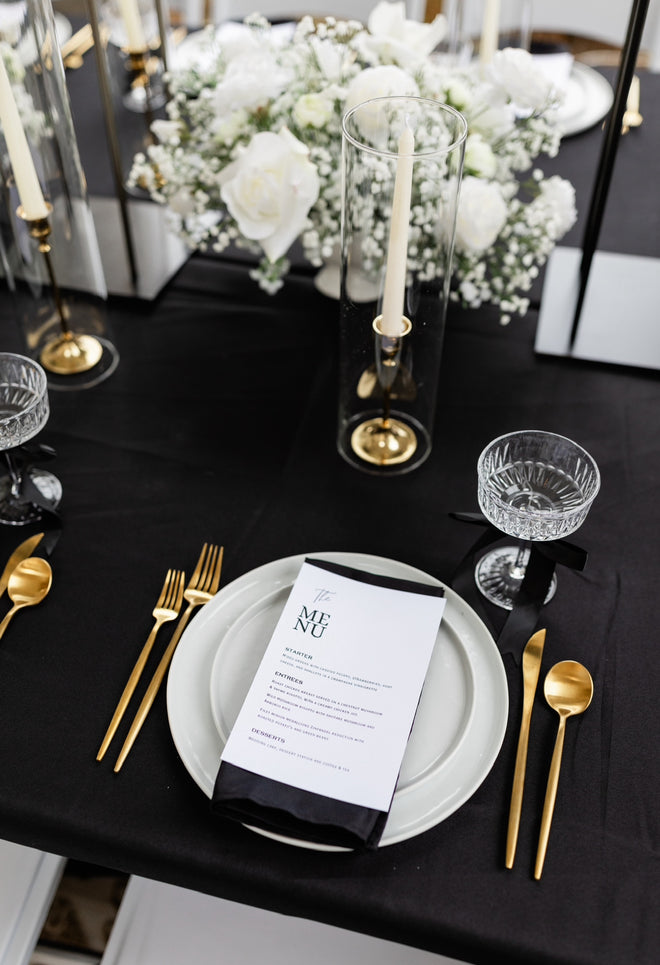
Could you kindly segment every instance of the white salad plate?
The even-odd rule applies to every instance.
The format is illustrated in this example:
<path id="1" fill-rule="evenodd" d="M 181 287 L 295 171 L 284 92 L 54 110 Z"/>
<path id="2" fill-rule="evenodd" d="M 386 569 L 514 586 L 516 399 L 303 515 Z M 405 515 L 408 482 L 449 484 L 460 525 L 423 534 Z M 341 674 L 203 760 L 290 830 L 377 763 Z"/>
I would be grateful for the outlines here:
<path id="1" fill-rule="evenodd" d="M 478 616 L 452 589 L 444 586 L 447 602 L 380 846 L 393 844 L 424 832 L 448 817 L 472 796 L 488 774 L 500 750 L 508 718 L 508 690 L 502 659 L 488 630 Z M 175 745 L 187 771 L 207 797 L 211 798 L 224 745 L 276 624 L 289 591 L 306 556 L 328 560 L 381 575 L 415 580 L 425 584 L 445 586 L 434 577 L 406 564 L 381 557 L 345 552 L 330 552 L 301 555 L 273 561 L 247 573 L 221 589 L 198 613 L 179 641 L 168 675 L 167 702 L 170 728 Z M 268 835 L 294 845 L 321 850 L 341 850 L 281 836 Z"/>
<path id="2" fill-rule="evenodd" d="M 564 137 L 574 135 L 587 130 L 603 119 L 612 106 L 614 95 L 613 89 L 605 77 L 597 71 L 585 64 L 574 61 L 566 88 L 564 101 L 558 110 L 558 123 Z"/>

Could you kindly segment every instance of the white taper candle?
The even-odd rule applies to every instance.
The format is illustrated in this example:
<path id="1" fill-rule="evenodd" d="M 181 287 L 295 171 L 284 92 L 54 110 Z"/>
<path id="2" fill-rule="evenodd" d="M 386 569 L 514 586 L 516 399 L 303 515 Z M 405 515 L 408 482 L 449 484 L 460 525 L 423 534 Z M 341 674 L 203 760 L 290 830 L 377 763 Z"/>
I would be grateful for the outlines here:
<path id="1" fill-rule="evenodd" d="M 407 123 L 398 141 L 398 157 L 396 170 L 384 290 L 380 328 L 384 335 L 396 337 L 402 334 L 404 327 L 402 320 L 406 283 L 408 240 L 411 204 L 414 147 L 415 143 L 413 132 Z"/>
<path id="2" fill-rule="evenodd" d="M 128 51 L 136 53 L 147 51 L 147 46 L 142 21 L 138 7 L 137 0 L 119 0 L 119 5 L 122 18 L 126 29 L 128 46 Z"/>
<path id="3" fill-rule="evenodd" d="M 16 185 L 23 210 L 24 217 L 28 220 L 37 220 L 48 216 L 49 210 L 44 199 L 8 76 L 2 56 L 0 54 L 0 120 Z"/>
<path id="4" fill-rule="evenodd" d="M 491 62 L 495 52 L 498 48 L 500 12 L 500 0 L 485 0 L 485 6 L 480 43 L 479 54 L 480 64 L 486 64 Z"/>

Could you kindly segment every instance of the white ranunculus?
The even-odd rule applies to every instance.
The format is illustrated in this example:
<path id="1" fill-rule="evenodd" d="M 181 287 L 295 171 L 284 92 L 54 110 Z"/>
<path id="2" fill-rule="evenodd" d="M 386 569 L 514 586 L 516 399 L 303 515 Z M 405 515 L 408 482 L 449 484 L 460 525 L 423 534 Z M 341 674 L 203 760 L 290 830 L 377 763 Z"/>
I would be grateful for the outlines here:
<path id="1" fill-rule="evenodd" d="M 220 83 L 216 87 L 212 96 L 212 103 L 219 116 L 241 108 L 252 110 L 265 105 L 282 93 L 291 79 L 290 72 L 280 67 L 275 59 L 267 52 L 258 51 L 240 54 L 231 60 Z"/>
<path id="2" fill-rule="evenodd" d="M 229 114 L 226 114 L 213 119 L 209 125 L 209 129 L 217 143 L 231 145 L 236 141 L 243 131 L 248 121 L 248 113 L 242 108 Z"/>
<path id="3" fill-rule="evenodd" d="M 263 49 L 263 38 L 247 24 L 231 21 L 223 22 L 215 33 L 214 41 L 218 46 L 222 54 L 223 60 L 228 63 L 235 58 L 253 52 L 257 52 Z"/>
<path id="4" fill-rule="evenodd" d="M 331 83 L 341 81 L 342 69 L 346 55 L 343 49 L 338 47 L 329 41 L 320 39 L 317 37 L 311 37 L 310 43 L 320 69 L 324 76 Z"/>
<path id="5" fill-rule="evenodd" d="M 539 110 L 547 106 L 550 99 L 553 87 L 552 82 L 543 70 L 536 65 L 533 56 L 527 51 L 521 48 L 507 48 L 496 52 L 490 65 L 489 72 L 494 83 L 501 87 L 516 106 L 524 110 Z"/>
<path id="6" fill-rule="evenodd" d="M 194 199 L 190 191 L 187 187 L 180 187 L 177 191 L 168 197 L 168 206 L 178 215 L 184 218 L 192 214 L 195 210 L 195 204 Z"/>
<path id="7" fill-rule="evenodd" d="M 514 132 L 516 119 L 516 111 L 514 105 L 505 101 L 500 90 L 493 89 L 481 89 L 479 98 L 475 100 L 471 106 L 469 114 L 469 127 L 471 133 L 480 133 L 490 142 L 496 141 Z"/>
<path id="8" fill-rule="evenodd" d="M 309 211 L 319 196 L 319 177 L 315 166 L 309 159 L 308 148 L 283 127 L 278 133 L 267 131 L 255 134 L 247 147 L 236 161 L 227 166 L 221 176 L 221 196 L 243 236 L 259 242 L 269 260 L 275 261 L 284 255 L 303 228 Z"/>
<path id="9" fill-rule="evenodd" d="M 497 169 L 497 157 L 488 143 L 479 133 L 469 134 L 466 141 L 464 167 L 466 171 L 478 177 L 493 178 Z"/>
<path id="10" fill-rule="evenodd" d="M 180 142 L 181 126 L 179 122 L 165 119 L 157 119 L 152 122 L 151 126 L 151 130 L 159 142 L 174 146 Z"/>
<path id="11" fill-rule="evenodd" d="M 365 46 L 385 60 L 391 60 L 402 66 L 411 66 L 417 61 L 428 56 L 446 35 L 447 29 L 447 21 L 443 15 L 437 15 L 432 23 L 427 23 L 406 19 L 406 4 L 401 0 L 394 2 L 382 0 L 374 8 L 369 16 L 367 24 L 370 36 L 364 38 Z"/>
<path id="12" fill-rule="evenodd" d="M 320 129 L 328 122 L 333 115 L 333 103 L 322 93 L 309 93 L 301 96 L 293 107 L 293 117 L 301 127 L 312 127 Z"/>
<path id="13" fill-rule="evenodd" d="M 471 89 L 464 79 L 460 77 L 450 77 L 446 83 L 447 102 L 463 113 L 469 110 L 473 101 L 474 95 Z"/>
<path id="14" fill-rule="evenodd" d="M 495 242 L 507 219 L 507 207 L 499 187 L 496 183 L 482 180 L 472 176 L 468 176 L 463 179 L 460 191 L 456 228 L 456 246 L 458 251 L 473 252 L 483 252 Z"/>

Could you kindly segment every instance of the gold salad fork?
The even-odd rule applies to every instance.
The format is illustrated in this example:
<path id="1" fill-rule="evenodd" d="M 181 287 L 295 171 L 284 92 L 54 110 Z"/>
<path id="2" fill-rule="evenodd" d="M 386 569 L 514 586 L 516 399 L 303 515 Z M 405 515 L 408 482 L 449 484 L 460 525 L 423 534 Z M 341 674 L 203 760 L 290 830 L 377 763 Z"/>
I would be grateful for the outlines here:
<path id="1" fill-rule="evenodd" d="M 223 548 L 204 543 L 194 571 L 183 595 L 188 605 L 178 623 L 171 640 L 154 674 L 136 714 L 126 739 L 115 764 L 114 771 L 119 772 L 147 716 L 166 673 L 179 640 L 194 609 L 207 603 L 217 593 L 222 568 Z"/>
<path id="2" fill-rule="evenodd" d="M 152 612 L 155 622 L 128 680 L 97 754 L 96 760 L 100 761 L 104 756 L 131 699 L 152 648 L 158 632 L 163 623 L 176 619 L 181 609 L 185 582 L 185 572 L 176 570 L 168 569 L 160 595 Z"/>

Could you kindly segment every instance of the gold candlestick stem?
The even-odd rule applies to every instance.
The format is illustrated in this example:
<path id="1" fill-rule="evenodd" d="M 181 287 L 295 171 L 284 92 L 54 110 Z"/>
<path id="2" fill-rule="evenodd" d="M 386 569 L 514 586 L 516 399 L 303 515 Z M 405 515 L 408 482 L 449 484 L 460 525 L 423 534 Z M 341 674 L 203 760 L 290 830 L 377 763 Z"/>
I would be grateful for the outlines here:
<path id="1" fill-rule="evenodd" d="M 379 382 L 383 392 L 383 411 L 382 416 L 369 419 L 359 424 L 354 430 L 351 436 L 351 446 L 356 455 L 371 464 L 387 467 L 407 462 L 414 454 L 417 448 L 417 437 L 413 429 L 404 422 L 391 416 L 391 401 L 392 387 L 400 367 L 402 350 L 405 337 L 409 334 L 412 328 L 411 321 L 402 315 L 403 330 L 399 335 L 393 336 L 385 335 L 382 331 L 381 324 L 382 316 L 378 316 L 372 324 L 376 335 L 376 366 Z"/>
<path id="2" fill-rule="evenodd" d="M 71 330 L 68 312 L 64 303 L 51 259 L 51 245 L 50 241 L 51 227 L 48 217 L 34 219 L 28 218 L 20 205 L 16 212 L 27 224 L 30 236 L 37 241 L 39 252 L 43 255 L 53 295 L 61 330 L 61 334 L 46 344 L 40 355 L 40 361 L 45 369 L 59 375 L 74 375 L 90 370 L 100 361 L 103 353 L 103 347 L 99 340 L 92 336 L 83 334 L 76 334 Z M 47 204 L 48 210 L 52 211 L 52 206 Z"/>
<path id="3" fill-rule="evenodd" d="M 154 119 L 154 103 L 152 87 L 149 69 L 149 58 L 148 51 L 135 51 L 128 49 L 128 57 L 127 68 L 131 77 L 131 89 L 135 90 L 142 88 L 144 92 L 145 102 L 145 118 L 148 131 Z"/>

